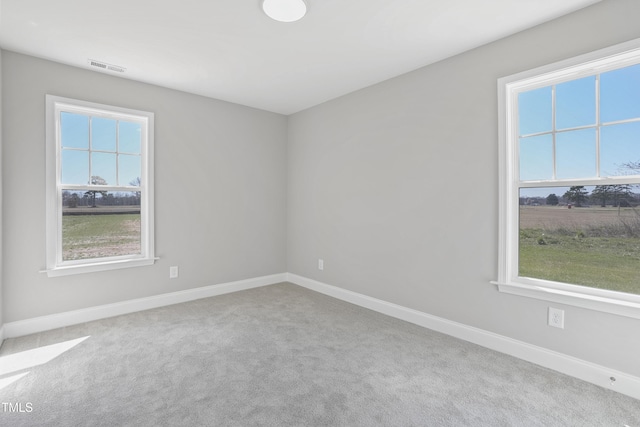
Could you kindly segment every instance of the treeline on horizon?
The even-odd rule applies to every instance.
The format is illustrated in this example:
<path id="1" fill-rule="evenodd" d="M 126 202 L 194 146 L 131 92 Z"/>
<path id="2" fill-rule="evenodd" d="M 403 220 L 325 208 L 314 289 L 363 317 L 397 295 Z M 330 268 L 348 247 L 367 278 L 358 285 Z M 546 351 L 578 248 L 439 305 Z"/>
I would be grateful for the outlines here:
<path id="1" fill-rule="evenodd" d="M 577 207 L 581 207 L 596 204 L 602 207 L 610 206 L 615 207 L 634 207 L 638 205 L 640 201 L 640 194 L 632 192 L 632 184 L 619 184 L 615 185 L 608 185 L 596 186 L 590 193 L 585 186 L 572 186 L 564 194 L 560 195 L 552 193 L 545 197 L 520 197 L 520 205 L 534 205 L 532 206 L 547 205 L 553 206 L 562 205 L 571 205 Z"/>

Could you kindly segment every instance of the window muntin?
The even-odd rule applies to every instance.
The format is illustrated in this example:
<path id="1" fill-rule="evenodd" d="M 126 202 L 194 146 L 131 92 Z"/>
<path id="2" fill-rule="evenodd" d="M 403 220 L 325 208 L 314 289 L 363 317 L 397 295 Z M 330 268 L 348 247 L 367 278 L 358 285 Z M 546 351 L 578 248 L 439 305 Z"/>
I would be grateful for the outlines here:
<path id="1" fill-rule="evenodd" d="M 526 86 L 516 92 L 518 117 L 516 124 L 519 141 L 519 181 L 549 181 L 594 178 L 603 178 L 622 175 L 631 175 L 634 171 L 624 169 L 627 163 L 640 161 L 640 144 L 634 144 L 634 137 L 638 135 L 637 127 L 640 123 L 640 90 L 632 86 L 640 86 L 640 64 L 637 64 L 560 83 L 527 90 Z M 633 100 L 633 91 L 638 91 L 638 96 Z"/>
<path id="2" fill-rule="evenodd" d="M 526 186 L 530 180 L 551 183 L 567 180 L 598 179 L 605 183 L 610 176 L 620 177 L 615 184 L 594 186 L 574 185 L 563 191 L 563 205 L 574 210 L 542 207 L 539 203 L 520 206 L 520 217 L 518 257 L 518 277 L 525 277 L 640 294 L 640 286 L 635 284 L 640 276 L 632 274 L 624 276 L 629 283 L 620 283 L 611 280 L 617 269 L 630 268 L 614 262 L 616 253 L 620 261 L 633 252 L 640 234 L 640 210 L 637 196 L 632 190 L 638 191 L 638 171 L 629 166 L 640 162 L 640 140 L 637 127 L 640 123 L 640 111 L 633 102 L 625 102 L 633 79 L 640 85 L 640 64 L 529 90 L 523 88 L 517 95 L 518 120 L 516 125 L 519 138 L 518 152 L 520 171 L 516 184 L 519 190 L 518 200 L 527 199 L 543 188 Z M 594 190 L 596 200 L 601 188 L 612 189 L 625 185 L 630 196 L 625 199 L 626 206 L 605 203 L 598 208 L 590 207 L 589 198 Z M 527 229 L 522 223 L 524 218 L 535 216 L 543 211 L 546 222 Z M 602 92 L 606 92 L 608 116 L 619 120 L 603 123 L 600 119 Z M 599 219 L 586 220 L 585 211 L 599 215 Z M 583 272 L 593 270 L 589 278 L 585 278 Z M 564 271 L 557 271 L 559 265 L 564 265 Z M 608 84 L 603 87 L 598 83 L 603 80 Z M 566 217 L 572 217 L 575 222 L 569 223 Z M 564 238 L 573 235 L 575 240 Z M 588 250 L 595 246 L 600 250 Z M 636 264 L 640 272 L 640 261 Z M 614 76 L 622 76 L 618 81 Z"/>
<path id="3" fill-rule="evenodd" d="M 153 185 L 152 181 L 153 113 L 113 107 L 47 95 L 47 271 L 49 276 L 153 264 Z"/>
<path id="4" fill-rule="evenodd" d="M 615 280 L 584 279 L 581 272 L 566 275 L 552 275 L 544 268 L 553 264 L 553 257 L 534 259 L 536 269 L 531 269 L 529 250 L 558 249 L 560 239 L 547 235 L 547 240 L 555 240 L 554 244 L 525 247 L 543 236 L 531 236 L 522 220 L 525 214 L 551 208 L 541 203 L 551 194 L 564 203 L 554 214 L 566 215 L 591 209 L 615 211 L 617 207 L 607 200 L 604 209 L 598 204 L 602 193 L 617 187 L 628 188 L 637 199 L 640 180 L 640 40 L 629 43 L 502 79 L 499 83 L 501 124 L 500 223 L 499 277 L 496 283 L 501 291 L 595 309 L 640 318 L 640 291 L 634 269 L 627 270 L 626 285 L 614 284 Z M 583 187 L 591 198 L 589 208 L 568 209 L 562 196 L 573 187 Z M 591 235 L 577 228 L 571 231 L 583 242 L 603 237 L 601 223 L 583 223 Z M 609 238 L 610 247 L 604 246 L 590 255 L 595 261 L 605 259 L 607 252 L 615 249 L 614 240 L 623 238 L 620 234 L 613 233 Z M 629 200 L 630 205 L 620 206 L 622 214 L 636 216 L 638 200 Z M 629 234 L 619 242 L 635 247 L 637 237 Z M 558 222 L 558 218 L 547 218 L 547 228 L 551 231 Z M 566 252 L 564 262 L 580 263 L 566 256 L 571 251 Z M 523 200 L 536 200 L 524 206 Z M 545 232 L 537 226 L 536 233 Z M 617 227 L 609 226 L 610 233 Z"/>

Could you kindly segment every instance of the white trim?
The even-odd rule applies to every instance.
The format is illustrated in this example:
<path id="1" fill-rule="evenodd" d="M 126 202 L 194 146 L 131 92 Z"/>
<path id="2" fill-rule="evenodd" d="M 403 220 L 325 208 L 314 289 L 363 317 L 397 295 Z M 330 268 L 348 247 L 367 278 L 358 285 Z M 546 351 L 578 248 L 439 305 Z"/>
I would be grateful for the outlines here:
<path id="1" fill-rule="evenodd" d="M 603 296 L 573 291 L 550 287 L 542 285 L 538 286 L 525 283 L 503 283 L 492 281 L 491 283 L 497 286 L 500 292 L 563 304 L 575 306 L 628 317 L 636 319 L 640 319 L 640 304 L 632 299 L 640 299 L 635 295 L 622 294 L 616 299 L 606 296 L 615 292 L 602 291 Z M 536 282 L 534 279 L 528 279 L 532 282 Z M 600 291 L 595 288 L 594 291 Z"/>
<path id="2" fill-rule="evenodd" d="M 153 258 L 149 259 L 145 258 L 129 258 L 121 260 L 93 262 L 84 264 L 70 265 L 59 267 L 53 269 L 39 271 L 42 273 L 46 273 L 50 277 L 56 277 L 82 273 L 87 273 L 112 270 L 117 269 L 153 265 L 158 258 Z"/>
<path id="3" fill-rule="evenodd" d="M 577 79 L 599 73 L 603 73 L 624 66 L 631 66 L 640 62 L 640 38 L 629 41 L 591 52 L 571 58 L 514 74 L 498 80 L 510 84 L 515 88 L 519 88 L 525 85 L 530 89 L 534 89 L 547 86 L 553 83 L 560 83 Z M 526 79 L 526 83 L 521 82 Z"/>
<path id="4" fill-rule="evenodd" d="M 46 114 L 46 216 L 46 272 L 49 277 L 150 265 L 154 263 L 154 126 L 154 113 L 150 112 L 84 101 L 46 94 L 45 98 Z M 103 117 L 134 122 L 141 126 L 140 162 L 141 187 L 133 187 L 126 185 L 107 185 L 94 187 L 106 191 L 140 191 L 141 225 L 140 229 L 141 253 L 136 255 L 64 261 L 62 257 L 62 213 L 61 190 L 67 187 L 61 183 L 61 165 L 60 116 L 61 112 L 72 112 L 99 117 Z M 75 184 L 68 187 L 75 189 L 86 189 L 91 187 Z M 120 153 L 119 148 L 116 141 L 116 153 Z M 116 161 L 116 178 L 118 165 Z"/>
<path id="5" fill-rule="evenodd" d="M 287 281 L 306 288 L 365 308 L 473 343 L 562 373 L 582 380 L 635 398 L 640 400 L 640 377 L 631 375 L 554 351 L 487 331 L 425 313 L 364 295 L 290 273 L 286 273 Z M 611 377 L 617 379 L 612 384 Z"/>
<path id="6" fill-rule="evenodd" d="M 269 285 L 286 281 L 286 273 L 281 273 L 267 276 L 213 285 L 163 294 L 93 307 L 29 319 L 11 322 L 4 324 L 4 338 L 12 338 L 77 324 L 136 312 L 195 300 L 245 290 Z"/>
<path id="7" fill-rule="evenodd" d="M 579 286 L 546 280 L 518 277 L 519 217 L 519 187 L 590 185 L 613 185 L 621 183 L 636 183 L 640 181 L 640 177 L 618 176 L 597 177 L 584 179 L 556 179 L 554 165 L 554 176 L 552 180 L 521 181 L 519 176 L 518 139 L 517 123 L 518 111 L 517 95 L 521 92 L 601 73 L 615 69 L 640 63 L 640 38 L 559 62 L 498 79 L 499 175 L 499 216 L 498 279 L 490 283 L 496 284 L 500 292 L 576 306 L 623 316 L 640 319 L 640 296 L 584 286 Z M 596 104 L 596 127 L 602 126 L 598 104 Z M 553 121 L 551 133 L 558 132 Z"/>
<path id="8" fill-rule="evenodd" d="M 166 306 L 284 282 L 288 282 L 362 307 L 479 345 L 562 373 L 582 380 L 635 398 L 640 400 L 640 378 L 580 359 L 470 326 L 435 316 L 327 284 L 290 273 L 277 274 L 181 291 L 67 312 L 7 323 L 0 327 L 0 339 L 7 339 L 115 316 Z M 612 383 L 610 377 L 615 377 L 616 381 Z"/>

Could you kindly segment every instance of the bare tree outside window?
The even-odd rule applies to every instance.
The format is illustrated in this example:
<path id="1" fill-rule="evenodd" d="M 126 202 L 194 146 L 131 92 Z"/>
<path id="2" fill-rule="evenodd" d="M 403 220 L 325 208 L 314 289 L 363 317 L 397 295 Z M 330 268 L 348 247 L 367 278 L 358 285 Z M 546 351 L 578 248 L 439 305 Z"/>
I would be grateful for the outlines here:
<path id="1" fill-rule="evenodd" d="M 91 207 L 96 208 L 96 194 L 100 194 L 105 199 L 107 195 L 107 191 L 90 190 L 85 192 L 84 196 L 89 198 L 91 202 Z M 107 185 L 107 183 L 102 177 L 98 176 L 92 176 L 90 182 L 91 185 Z"/>

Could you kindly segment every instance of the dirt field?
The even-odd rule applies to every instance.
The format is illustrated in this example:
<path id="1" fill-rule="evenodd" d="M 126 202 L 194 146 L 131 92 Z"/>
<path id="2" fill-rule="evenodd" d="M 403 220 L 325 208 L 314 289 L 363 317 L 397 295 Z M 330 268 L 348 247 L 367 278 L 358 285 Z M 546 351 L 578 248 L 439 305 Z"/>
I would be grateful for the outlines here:
<path id="1" fill-rule="evenodd" d="M 141 223 L 139 214 L 115 214 L 111 215 L 63 215 L 63 261 L 117 256 L 124 255 L 139 254 L 141 250 L 140 231 Z"/>
<path id="2" fill-rule="evenodd" d="M 89 215 L 112 214 L 140 214 L 141 209 L 140 206 L 99 206 L 95 208 L 86 206 L 73 208 L 63 207 L 63 215 Z"/>
<path id="3" fill-rule="evenodd" d="M 622 219 L 628 220 L 636 218 L 640 218 L 640 210 L 637 208 L 623 208 L 619 209 L 610 207 L 604 208 L 599 207 L 579 208 L 573 207 L 571 210 L 566 207 L 552 206 L 520 206 L 520 229 L 542 228 L 551 229 L 563 227 L 564 228 L 579 228 L 591 225 L 600 225 L 617 223 Z"/>

